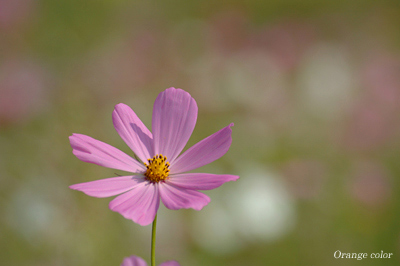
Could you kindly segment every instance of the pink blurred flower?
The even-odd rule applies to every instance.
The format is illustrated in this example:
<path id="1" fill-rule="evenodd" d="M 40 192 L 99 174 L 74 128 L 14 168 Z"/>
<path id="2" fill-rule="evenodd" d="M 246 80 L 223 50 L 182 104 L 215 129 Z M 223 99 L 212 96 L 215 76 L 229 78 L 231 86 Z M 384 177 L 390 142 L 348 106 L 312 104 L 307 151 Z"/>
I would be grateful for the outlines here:
<path id="1" fill-rule="evenodd" d="M 124 259 L 122 264 L 120 265 L 123 266 L 147 266 L 147 263 L 141 258 L 136 256 L 132 256 Z M 180 266 L 180 264 L 176 261 L 167 261 L 162 263 L 158 266 Z"/>
<path id="2" fill-rule="evenodd" d="M 227 55 L 236 52 L 246 46 L 247 42 L 245 41 L 249 39 L 248 29 L 247 31 L 246 27 L 248 26 L 248 19 L 245 13 L 241 10 L 229 10 L 218 14 L 211 22 L 210 29 L 210 37 L 211 47 L 219 54 Z"/>
<path id="3" fill-rule="evenodd" d="M 382 207 L 387 204 L 390 200 L 392 193 L 391 179 L 388 173 L 386 168 L 382 165 L 376 162 L 367 160 L 368 161 L 362 161 L 357 163 L 354 168 L 353 178 L 351 180 L 349 184 L 349 190 L 354 199 L 368 207 L 376 207 L 374 208 Z"/>
<path id="4" fill-rule="evenodd" d="M 158 95 L 153 108 L 152 126 L 153 135 L 136 115 L 131 108 L 124 104 L 116 105 L 112 116 L 114 125 L 118 133 L 137 156 L 144 164 L 139 162 L 116 148 L 85 135 L 77 134 L 70 135 L 70 140 L 74 155 L 82 161 L 134 173 L 134 175 L 116 177 L 73 185 L 69 188 L 81 191 L 91 196 L 98 197 L 108 197 L 124 193 L 111 201 L 109 205 L 110 209 L 117 212 L 141 225 L 148 225 L 153 221 L 159 206 L 160 198 L 167 208 L 175 210 L 183 208 L 192 208 L 199 211 L 210 202 L 210 197 L 196 190 L 208 190 L 216 188 L 228 181 L 236 181 L 240 176 L 199 173 L 184 173 L 215 161 L 227 152 L 232 142 L 231 135 L 233 123 L 199 142 L 179 156 L 191 135 L 195 126 L 197 117 L 197 104 L 190 94 L 180 89 L 170 88 Z"/>
<path id="5" fill-rule="evenodd" d="M 260 45 L 269 52 L 279 66 L 286 70 L 291 70 L 298 66 L 304 55 L 314 43 L 316 38 L 316 33 L 314 28 L 312 25 L 302 21 L 284 21 L 267 27 L 258 34 L 255 41 L 257 45 Z"/>
<path id="6" fill-rule="evenodd" d="M 295 159 L 284 165 L 283 170 L 283 174 L 287 183 L 289 188 L 294 196 L 302 199 L 306 199 L 317 198 L 321 193 L 326 182 L 326 171 L 325 167 L 322 162 L 314 160 L 306 159 Z"/>
<path id="7" fill-rule="evenodd" d="M 47 99 L 46 95 L 48 87 L 48 79 L 47 74 L 41 66 L 34 61 L 17 59 L 7 59 L 0 66 L 0 125 L 7 124 L 15 124 L 24 121 L 38 113 L 47 105 Z"/>
<path id="8" fill-rule="evenodd" d="M 159 65 L 160 65 L 158 52 L 160 43 L 162 43 L 162 34 L 156 30 L 147 30 L 138 33 L 133 37 L 129 36 L 125 37 L 120 40 L 115 40 L 106 46 L 94 52 L 82 71 L 84 80 L 93 90 L 96 94 L 102 93 L 108 97 L 113 94 L 124 93 L 129 88 L 141 88 L 161 75 Z"/>
<path id="9" fill-rule="evenodd" d="M 384 55 L 379 53 L 372 55 L 371 59 L 365 63 L 365 67 L 361 71 L 361 80 L 362 90 L 357 102 L 354 104 L 354 108 L 350 114 L 348 124 L 345 128 L 344 137 L 344 143 L 347 148 L 358 150 L 372 150 L 393 143 L 397 143 L 396 138 L 399 126 L 400 96 L 400 59 L 393 55 Z"/>
<path id="10" fill-rule="evenodd" d="M 14 29 L 15 31 L 15 26 L 18 26 L 27 22 L 34 12 L 37 4 L 35 0 L 0 0 L 0 28 L 10 30 Z"/>
<path id="11" fill-rule="evenodd" d="M 361 71 L 361 82 L 362 86 L 367 93 L 366 99 L 381 106 L 383 112 L 396 116 L 399 109 L 400 99 L 400 94 L 399 90 L 400 86 L 400 59 L 398 55 L 392 54 L 386 54 L 382 52 L 377 52 L 373 54 L 370 59 L 366 62 L 364 67 Z"/>

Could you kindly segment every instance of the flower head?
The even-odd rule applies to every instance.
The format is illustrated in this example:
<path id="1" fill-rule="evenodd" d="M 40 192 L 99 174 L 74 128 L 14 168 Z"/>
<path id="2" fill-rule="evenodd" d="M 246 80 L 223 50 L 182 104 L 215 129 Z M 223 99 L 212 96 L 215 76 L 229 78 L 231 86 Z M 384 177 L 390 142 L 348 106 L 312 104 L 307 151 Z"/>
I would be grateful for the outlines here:
<path id="1" fill-rule="evenodd" d="M 70 141 L 74 155 L 83 161 L 110 168 L 131 172 L 133 175 L 114 177 L 70 186 L 70 188 L 81 191 L 91 196 L 100 197 L 119 196 L 112 200 L 109 205 L 110 209 L 117 212 L 141 225 L 148 225 L 153 221 L 159 207 L 160 199 L 167 208 L 175 210 L 183 208 L 192 208 L 199 211 L 210 202 L 210 198 L 197 190 L 208 190 L 216 188 L 229 181 L 236 181 L 240 176 L 199 173 L 184 173 L 215 161 L 227 152 L 232 142 L 231 136 L 233 123 L 197 143 L 179 156 L 191 135 L 195 126 L 197 117 L 197 104 L 190 94 L 180 89 L 170 88 L 158 95 L 154 104 L 152 120 L 152 134 L 129 106 L 121 103 L 116 105 L 112 115 L 114 127 L 125 142 L 142 162 L 136 160 L 114 147 L 85 135 L 77 134 L 70 135 Z"/>
<path id="2" fill-rule="evenodd" d="M 123 266 L 147 266 L 147 263 L 141 258 L 136 256 L 132 256 L 124 259 L 122 264 L 120 265 Z M 176 261 L 167 261 L 162 263 L 158 266 L 180 266 L 180 264 Z"/>

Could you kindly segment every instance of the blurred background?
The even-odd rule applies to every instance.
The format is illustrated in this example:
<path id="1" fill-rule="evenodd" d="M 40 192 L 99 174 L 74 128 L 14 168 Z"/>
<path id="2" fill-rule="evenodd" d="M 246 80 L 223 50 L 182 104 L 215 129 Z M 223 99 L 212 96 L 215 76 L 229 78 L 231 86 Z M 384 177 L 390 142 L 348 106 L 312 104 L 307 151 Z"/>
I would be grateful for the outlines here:
<path id="1" fill-rule="evenodd" d="M 399 265 L 400 243 L 400 30 L 400 7 L 398 1 L 380 1 L 356 0 L 342 1 L 296 0 L 191 2 L 180 0 L 152 1 L 0 0 L 0 261 L 2 265 L 41 266 L 70 266 L 120 265 L 124 257 L 136 254 L 149 262 L 151 226 L 142 227 L 108 209 L 109 198 L 97 199 L 69 189 L 68 185 L 110 177 L 124 173 L 79 161 L 72 153 L 68 138 L 73 133 L 86 134 L 132 154 L 113 128 L 111 114 L 115 104 L 122 102 L 129 105 L 150 129 L 153 103 L 158 93 L 171 86 L 185 89 L 196 99 L 199 109 L 198 123 L 187 147 L 233 122 L 233 143 L 228 153 L 217 161 L 199 170 L 203 172 L 237 174 L 242 178 L 207 193 L 213 201 L 201 211 L 160 209 L 157 236 L 157 263 L 176 258 L 183 266 L 218 265 Z M 392 259 L 335 259 L 333 255 L 336 250 L 343 252 L 370 253 L 385 252 L 394 254 Z"/>

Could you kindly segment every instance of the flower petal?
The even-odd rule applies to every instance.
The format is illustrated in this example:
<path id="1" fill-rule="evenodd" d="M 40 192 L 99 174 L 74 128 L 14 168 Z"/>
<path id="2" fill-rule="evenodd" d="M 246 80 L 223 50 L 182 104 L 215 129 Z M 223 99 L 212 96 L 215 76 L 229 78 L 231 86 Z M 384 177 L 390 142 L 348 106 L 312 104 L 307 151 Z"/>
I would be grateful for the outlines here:
<path id="1" fill-rule="evenodd" d="M 186 144 L 192 133 L 196 123 L 198 110 L 196 102 L 190 95 L 190 94 L 180 89 L 170 88 L 158 95 L 154 104 L 152 120 L 152 126 L 154 145 L 154 150 L 155 154 L 164 154 L 169 162 L 173 161 L 180 153 Z"/>
<path id="2" fill-rule="evenodd" d="M 112 115 L 114 127 L 121 137 L 138 157 L 145 163 L 149 158 L 153 157 L 152 138 L 152 134 L 137 116 L 132 109 L 128 106 L 121 103 L 116 105 Z"/>
<path id="3" fill-rule="evenodd" d="M 228 151 L 232 141 L 231 135 L 232 131 L 231 127 L 235 124 L 231 123 L 230 125 L 222 129 L 199 142 L 190 148 L 186 151 L 173 162 L 170 161 L 171 167 L 171 174 L 176 173 L 180 173 L 192 170 L 205 165 L 214 161 L 218 159 L 224 155 Z"/>
<path id="4" fill-rule="evenodd" d="M 110 202 L 109 206 L 111 210 L 118 212 L 122 215 L 127 219 L 130 219 L 139 224 L 143 226 L 147 225 L 153 222 L 157 211 L 159 207 L 160 199 L 158 189 L 158 184 L 154 184 L 144 181 L 137 186 L 133 189 L 117 197 Z"/>
<path id="5" fill-rule="evenodd" d="M 142 182 L 143 182 L 144 178 L 138 178 L 131 176 L 123 176 L 119 177 L 115 177 L 77 184 L 71 185 L 70 188 L 76 190 L 81 191 L 90 196 L 101 198 L 106 197 L 114 196 L 125 192 L 132 189 Z"/>
<path id="6" fill-rule="evenodd" d="M 110 145 L 92 138 L 88 136 L 74 133 L 73 135 L 69 137 L 71 145 L 73 149 L 73 154 L 79 159 L 85 162 L 93 163 L 101 166 L 136 173 L 141 173 L 145 171 L 145 166 L 141 164 L 123 152 L 115 148 Z"/>
<path id="7" fill-rule="evenodd" d="M 183 188 L 178 187 L 166 182 L 165 183 L 161 183 L 159 188 L 161 199 L 164 204 L 168 209 L 177 210 L 183 208 L 192 208 L 196 210 L 200 210 L 210 202 L 210 198 L 206 195 L 200 192 L 194 190 L 190 190 Z"/>
<path id="8" fill-rule="evenodd" d="M 121 266 L 147 266 L 147 264 L 144 259 L 141 258 L 136 256 L 132 256 L 130 257 L 124 258 L 123 263 L 122 262 Z"/>
<path id="9" fill-rule="evenodd" d="M 233 175 L 222 175 L 202 173 L 185 173 L 183 174 L 178 174 L 171 176 L 167 182 L 176 186 L 187 189 L 198 190 L 209 190 L 214 189 L 229 181 L 235 181 L 240 177 Z"/>
<path id="10" fill-rule="evenodd" d="M 180 266 L 180 264 L 176 261 L 167 261 L 162 263 L 158 266 Z"/>

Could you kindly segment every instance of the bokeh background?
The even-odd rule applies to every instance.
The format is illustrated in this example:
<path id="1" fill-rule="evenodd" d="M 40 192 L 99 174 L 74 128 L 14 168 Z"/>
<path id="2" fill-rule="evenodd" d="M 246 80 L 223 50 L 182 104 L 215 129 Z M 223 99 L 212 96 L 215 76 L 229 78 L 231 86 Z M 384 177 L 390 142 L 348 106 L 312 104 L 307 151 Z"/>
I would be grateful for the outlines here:
<path id="1" fill-rule="evenodd" d="M 398 1 L 349 0 L 345 1 L 292 0 L 248 1 L 191 1 L 176 0 L 156 1 L 0 0 L 0 264 L 23 266 L 69 266 L 120 265 L 124 257 L 135 254 L 149 261 L 151 226 L 142 227 L 109 210 L 108 199 L 97 199 L 69 189 L 68 185 L 114 176 L 120 172 L 81 162 L 73 156 L 67 137 L 73 133 L 86 134 L 132 154 L 113 128 L 111 117 L 114 105 L 121 102 L 129 104 L 149 128 L 153 103 L 158 93 L 172 86 L 191 92 L 199 107 L 198 123 L 187 147 L 234 121 L 233 144 L 225 156 L 200 170 L 205 172 L 238 174 L 242 178 L 207 193 L 213 201 L 201 211 L 187 210 L 171 211 L 162 207 L 159 213 L 157 240 L 157 262 L 174 259 L 187 266 L 299 265 L 400 265 L 400 30 L 400 7 Z M 369 254 L 383 251 L 394 254 L 392 259 L 334 259 L 335 250 Z"/>

